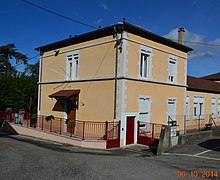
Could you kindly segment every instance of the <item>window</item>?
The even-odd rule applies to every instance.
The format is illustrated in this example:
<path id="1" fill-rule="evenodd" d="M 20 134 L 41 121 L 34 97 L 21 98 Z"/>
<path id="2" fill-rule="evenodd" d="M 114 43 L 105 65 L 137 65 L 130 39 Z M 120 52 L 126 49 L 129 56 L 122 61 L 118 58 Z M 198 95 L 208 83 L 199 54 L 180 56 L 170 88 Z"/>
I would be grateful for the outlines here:
<path id="1" fill-rule="evenodd" d="M 176 119 L 176 99 L 168 99 L 168 122 L 173 121 L 177 120 Z"/>
<path id="2" fill-rule="evenodd" d="M 220 117 L 220 98 L 218 98 L 218 117 Z"/>
<path id="3" fill-rule="evenodd" d="M 212 117 L 216 117 L 216 98 L 214 97 L 212 98 L 211 111 Z"/>
<path id="4" fill-rule="evenodd" d="M 190 120 L 190 98 L 188 95 L 186 98 L 185 110 L 186 120 Z"/>
<path id="5" fill-rule="evenodd" d="M 150 122 L 150 98 L 142 97 L 140 98 L 139 99 L 139 121 L 142 122 Z"/>
<path id="6" fill-rule="evenodd" d="M 150 55 L 150 51 L 148 51 L 141 49 L 140 62 L 140 76 L 144 78 L 149 78 L 150 76 L 150 67 L 151 69 L 150 64 L 151 59 L 150 61 L 151 58 Z"/>
<path id="7" fill-rule="evenodd" d="M 177 71 L 176 73 L 177 69 L 177 60 L 172 57 L 170 57 L 168 63 L 169 61 L 168 68 L 168 76 L 169 82 L 174 83 L 172 82 L 176 82 L 177 78 L 176 77 Z"/>
<path id="8" fill-rule="evenodd" d="M 203 119 L 204 117 L 204 97 L 196 96 L 194 96 L 194 100 L 193 113 L 193 119 Z"/>
<path id="9" fill-rule="evenodd" d="M 79 62 L 79 53 L 77 52 L 73 52 L 68 54 L 66 60 L 67 58 L 66 67 L 66 79 L 70 80 L 72 79 L 76 79 L 78 78 Z"/>

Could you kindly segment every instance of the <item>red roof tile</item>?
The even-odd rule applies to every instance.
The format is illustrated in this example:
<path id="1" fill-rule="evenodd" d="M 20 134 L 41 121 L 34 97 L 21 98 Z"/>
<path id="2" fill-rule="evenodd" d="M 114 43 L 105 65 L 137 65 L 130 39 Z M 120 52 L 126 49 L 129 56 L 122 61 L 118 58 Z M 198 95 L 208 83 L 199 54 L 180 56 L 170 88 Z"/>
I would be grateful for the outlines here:
<path id="1" fill-rule="evenodd" d="M 220 94 L 220 83 L 215 82 L 208 80 L 200 78 L 196 78 L 191 76 L 187 76 L 187 82 L 188 88 L 186 89 L 191 90 L 206 92 L 211 92 Z"/>
<path id="2" fill-rule="evenodd" d="M 212 80 L 220 80 L 220 72 L 213 74 L 202 77 L 203 79 Z"/>

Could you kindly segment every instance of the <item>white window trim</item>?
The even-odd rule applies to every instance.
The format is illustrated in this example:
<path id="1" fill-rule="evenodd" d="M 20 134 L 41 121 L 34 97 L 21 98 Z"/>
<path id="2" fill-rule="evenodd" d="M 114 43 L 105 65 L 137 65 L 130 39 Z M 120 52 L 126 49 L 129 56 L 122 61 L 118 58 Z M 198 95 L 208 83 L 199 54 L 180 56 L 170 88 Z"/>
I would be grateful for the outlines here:
<path id="1" fill-rule="evenodd" d="M 177 113 L 176 108 L 177 110 L 177 98 L 175 97 L 168 97 L 167 102 L 167 125 L 169 121 L 168 115 L 169 117 L 169 106 L 168 108 L 169 104 L 170 101 L 174 101 L 175 102 L 174 105 L 175 103 L 174 109 L 174 113 L 176 114 L 173 114 L 174 118 L 172 120 L 176 121 L 176 117 Z"/>
<path id="2" fill-rule="evenodd" d="M 185 106 L 185 110 L 186 120 L 189 121 L 190 119 L 190 97 L 188 94 L 186 97 Z M 186 104 L 188 103 L 188 105 L 186 108 Z M 188 106 L 188 110 L 186 109 Z M 186 113 L 187 111 L 188 113 L 189 114 Z"/>
<path id="3" fill-rule="evenodd" d="M 75 50 L 75 51 L 68 52 L 66 55 L 66 80 L 75 80 L 79 79 L 79 71 L 80 67 L 79 63 L 80 65 L 79 61 L 80 57 L 79 50 Z M 72 65 L 71 78 L 70 76 L 70 63 L 72 63 Z M 77 60 L 74 59 L 74 54 L 75 55 L 76 55 L 75 57 L 77 57 Z M 67 59 L 70 57 L 69 56 L 71 56 L 72 60 L 71 60 Z M 78 64 L 76 63 L 78 60 Z M 76 71 L 77 69 L 77 73 Z"/>
<path id="4" fill-rule="evenodd" d="M 196 120 L 200 119 L 200 120 L 204 119 L 204 117 L 205 113 L 204 115 L 205 107 L 205 100 L 204 96 L 202 96 L 196 95 L 198 96 L 193 96 L 193 119 Z M 195 109 L 195 104 L 196 102 L 196 107 L 197 111 L 195 116 L 195 114 L 194 107 Z M 200 103 L 201 103 L 203 104 L 201 112 L 200 111 Z M 195 103 L 195 98 L 197 98 L 197 103 L 196 101 Z"/>
<path id="5" fill-rule="evenodd" d="M 138 65 L 140 66 L 138 66 L 139 70 L 139 74 L 138 77 L 142 79 L 144 79 L 151 80 L 152 78 L 152 48 L 151 48 L 144 46 L 140 46 Z M 140 55 L 145 54 L 148 56 L 147 59 L 147 77 L 145 77 L 141 76 L 141 60 L 142 56 Z"/>
<path id="6" fill-rule="evenodd" d="M 212 97 L 211 102 L 211 114 L 213 118 L 216 118 L 216 104 L 217 106 L 216 101 L 217 101 L 216 97 Z M 213 108 L 213 99 L 214 101 L 214 109 Z M 213 109 L 214 111 L 213 113 Z"/>
<path id="7" fill-rule="evenodd" d="M 149 122 L 151 122 L 151 115 L 152 117 L 151 109 L 152 101 L 151 96 L 139 96 L 138 101 L 138 107 L 139 111 L 138 109 L 139 115 L 143 112 L 140 112 L 140 103 L 139 105 L 140 101 L 141 98 L 145 99 L 149 99 L 149 108 L 148 106 L 149 109 L 148 110 Z"/>
<path id="8" fill-rule="evenodd" d="M 220 96 L 218 99 L 217 105 L 217 109 L 218 113 L 217 111 L 217 116 L 220 117 Z"/>
<path id="9" fill-rule="evenodd" d="M 168 74 L 168 82 L 171 83 L 176 83 L 174 84 L 178 83 L 177 79 L 178 75 L 178 67 L 177 69 L 178 65 L 178 60 L 177 56 L 171 55 L 169 55 L 168 60 L 168 72 L 167 70 Z M 170 78 L 171 77 L 170 75 L 170 71 L 169 67 L 170 61 L 175 63 L 174 73 L 173 80 L 172 82 Z"/>

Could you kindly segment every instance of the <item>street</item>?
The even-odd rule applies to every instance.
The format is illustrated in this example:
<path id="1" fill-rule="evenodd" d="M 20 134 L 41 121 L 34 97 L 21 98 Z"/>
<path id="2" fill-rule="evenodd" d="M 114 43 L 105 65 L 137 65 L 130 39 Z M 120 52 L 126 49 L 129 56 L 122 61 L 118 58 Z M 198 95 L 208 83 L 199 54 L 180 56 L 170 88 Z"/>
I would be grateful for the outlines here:
<path id="1" fill-rule="evenodd" d="M 161 156 L 156 156 L 146 151 L 133 151 L 132 147 L 124 149 L 120 148 L 108 150 L 104 150 L 88 149 L 71 146 L 66 144 L 62 144 L 18 135 L 12 136 L 4 136 L 0 137 L 0 180 L 15 180 L 50 179 L 90 179 L 103 180 L 124 179 L 152 180 L 159 179 L 204 179 L 203 175 L 205 174 L 205 178 L 216 179 L 220 179 L 220 150 L 218 146 L 220 146 L 220 138 L 215 138 L 214 142 L 215 146 L 208 140 L 208 147 L 204 144 L 201 143 L 179 147 Z"/>

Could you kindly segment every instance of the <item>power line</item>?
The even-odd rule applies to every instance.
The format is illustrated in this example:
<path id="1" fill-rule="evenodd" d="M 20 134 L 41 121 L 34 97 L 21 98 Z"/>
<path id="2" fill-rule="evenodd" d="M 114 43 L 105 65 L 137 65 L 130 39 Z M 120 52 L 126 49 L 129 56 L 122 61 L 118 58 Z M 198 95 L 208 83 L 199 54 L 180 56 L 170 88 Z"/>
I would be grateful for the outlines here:
<path id="1" fill-rule="evenodd" d="M 26 62 L 28 62 L 33 59 L 34 59 L 40 55 L 41 54 L 38 54 L 28 59 Z M 19 63 L 11 67 L 16 67 L 22 65 L 24 63 L 22 62 Z"/>
<path id="2" fill-rule="evenodd" d="M 220 44 L 215 44 L 205 43 L 195 42 L 189 41 L 185 41 L 183 42 L 189 43 L 202 45 L 211 46 L 215 46 L 220 47 Z"/>
<path id="3" fill-rule="evenodd" d="M 191 41 L 184 41 L 184 43 L 188 43 L 201 45 L 212 46 L 220 47 L 220 44 L 215 44 L 207 43 L 197 42 L 193 41 L 195 42 Z M 179 40 L 174 39 L 170 39 L 170 40 L 177 41 Z"/>
<path id="4" fill-rule="evenodd" d="M 21 0 L 24 2 L 35 7 L 50 13 L 63 18 L 79 24 L 89 27 L 95 29 L 99 29 L 93 26 L 79 21 L 63 15 L 56 12 L 40 6 L 25 0 Z"/>

